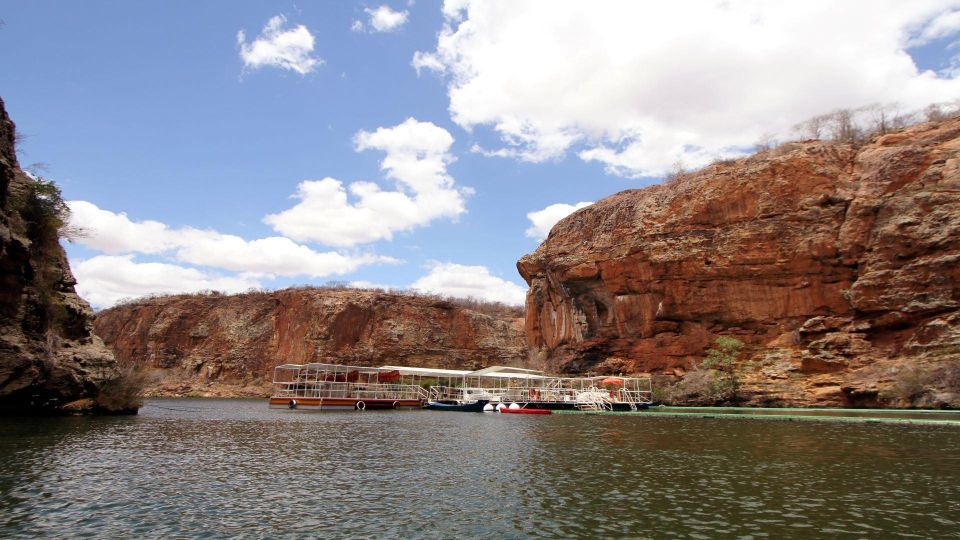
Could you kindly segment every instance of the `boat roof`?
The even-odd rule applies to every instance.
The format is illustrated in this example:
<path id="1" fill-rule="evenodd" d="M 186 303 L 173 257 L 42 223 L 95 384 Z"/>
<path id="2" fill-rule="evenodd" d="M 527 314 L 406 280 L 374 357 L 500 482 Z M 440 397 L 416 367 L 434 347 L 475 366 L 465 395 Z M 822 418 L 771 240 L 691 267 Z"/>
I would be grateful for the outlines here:
<path id="1" fill-rule="evenodd" d="M 398 372 L 402 375 L 417 375 L 427 377 L 484 377 L 504 379 L 546 379 L 569 380 L 591 380 L 598 381 L 608 378 L 614 378 L 628 380 L 638 378 L 617 375 L 613 376 L 609 375 L 577 377 L 566 377 L 546 376 L 543 371 L 509 366 L 492 366 L 475 371 L 386 365 L 378 367 L 349 365 L 326 363 L 310 363 L 308 364 L 283 364 L 275 367 L 279 369 L 314 369 L 325 370 L 339 373 L 353 371 L 364 373 Z"/>
<path id="2" fill-rule="evenodd" d="M 403 375 L 418 375 L 436 377 L 460 377 L 470 373 L 470 371 L 464 370 L 459 370 L 432 368 L 426 368 L 399 366 L 395 366 L 385 365 L 381 369 L 393 371 L 398 371 Z"/>
<path id="3" fill-rule="evenodd" d="M 357 366 L 327 363 L 310 363 L 308 364 L 283 364 L 275 367 L 282 369 L 310 369 L 327 370 L 336 372 L 357 371 L 365 373 L 372 373 L 394 371 L 398 371 L 403 375 L 417 375 L 431 377 L 486 377 L 527 379 L 544 378 L 543 371 L 507 366 L 492 366 L 475 371 L 386 365 L 379 367 Z"/>
<path id="4" fill-rule="evenodd" d="M 364 373 L 375 373 L 395 370 L 391 369 L 384 369 L 379 367 L 365 366 L 357 366 L 340 364 L 322 363 L 309 363 L 307 364 L 285 364 L 279 365 L 274 369 L 313 369 L 337 372 L 343 372 L 356 371 Z"/>
<path id="5" fill-rule="evenodd" d="M 494 375 L 498 376 L 507 375 L 537 375 L 542 376 L 544 372 L 537 370 L 506 366 L 492 366 L 475 371 L 469 373 L 470 376 L 479 376 Z"/>

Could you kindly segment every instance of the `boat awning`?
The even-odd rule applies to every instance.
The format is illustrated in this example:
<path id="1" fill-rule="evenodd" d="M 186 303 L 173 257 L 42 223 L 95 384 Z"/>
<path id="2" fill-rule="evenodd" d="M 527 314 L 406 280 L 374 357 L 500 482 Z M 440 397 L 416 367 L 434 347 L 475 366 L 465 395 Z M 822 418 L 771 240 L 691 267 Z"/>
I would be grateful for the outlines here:
<path id="1" fill-rule="evenodd" d="M 528 376 L 532 376 L 543 377 L 543 371 L 507 366 L 492 366 L 471 372 L 470 371 L 469 376 L 495 376 L 500 377 L 511 376 L 517 378 L 526 378 L 524 377 L 518 377 L 523 375 Z"/>
<path id="2" fill-rule="evenodd" d="M 456 370 L 433 368 L 423 368 L 400 366 L 392 366 L 386 365 L 379 369 L 390 371 L 398 371 L 403 375 L 417 375 L 427 377 L 463 377 L 471 372 L 464 370 Z"/>
<path id="3" fill-rule="evenodd" d="M 492 366 L 471 372 L 466 377 L 506 379 L 542 379 L 546 378 L 542 371 L 508 366 Z"/>
<path id="4" fill-rule="evenodd" d="M 480 375 L 475 375 L 473 372 L 466 376 L 468 379 L 473 377 L 480 378 L 507 379 L 534 380 L 548 379 L 549 377 L 543 375 L 535 374 L 513 373 L 491 373 Z"/>

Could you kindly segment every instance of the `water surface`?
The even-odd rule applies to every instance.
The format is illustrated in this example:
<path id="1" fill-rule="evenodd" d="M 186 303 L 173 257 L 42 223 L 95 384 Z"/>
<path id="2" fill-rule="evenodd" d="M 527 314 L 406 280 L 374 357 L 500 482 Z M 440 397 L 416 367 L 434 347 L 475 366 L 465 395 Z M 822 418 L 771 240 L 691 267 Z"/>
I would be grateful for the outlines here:
<path id="1" fill-rule="evenodd" d="M 422 411 L 306 412 L 267 409 L 265 400 L 150 400 L 139 416 L 108 418 L 2 418 L 0 426 L 0 537 L 165 537 L 178 536 L 391 538 L 662 537 L 956 537 L 960 520 L 960 427 L 714 419 L 643 415 L 567 415 L 529 416 Z"/>

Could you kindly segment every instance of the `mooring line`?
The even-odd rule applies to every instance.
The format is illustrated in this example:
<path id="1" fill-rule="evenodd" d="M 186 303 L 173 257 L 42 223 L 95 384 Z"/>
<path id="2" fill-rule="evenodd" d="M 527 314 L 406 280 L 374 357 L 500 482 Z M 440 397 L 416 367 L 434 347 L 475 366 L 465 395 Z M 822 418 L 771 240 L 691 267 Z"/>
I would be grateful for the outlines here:
<path id="1" fill-rule="evenodd" d="M 147 403 L 142 406 L 145 407 L 154 407 L 166 410 L 181 412 L 198 412 L 208 410 L 212 410 L 212 408 L 203 407 L 189 408 L 178 408 L 166 407 L 150 403 Z"/>

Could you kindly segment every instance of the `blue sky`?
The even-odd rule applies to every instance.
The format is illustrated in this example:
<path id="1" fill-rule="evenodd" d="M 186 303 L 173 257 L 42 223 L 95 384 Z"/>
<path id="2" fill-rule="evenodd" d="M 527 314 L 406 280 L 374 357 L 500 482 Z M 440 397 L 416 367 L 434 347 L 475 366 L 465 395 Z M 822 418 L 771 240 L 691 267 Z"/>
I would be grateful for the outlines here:
<path id="1" fill-rule="evenodd" d="M 274 288 L 334 279 L 521 303 L 524 288 L 515 261 L 539 245 L 528 214 L 553 206 L 590 202 L 622 190 L 652 184 L 677 162 L 691 169 L 718 157 L 743 156 L 761 136 L 790 137 L 790 129 L 798 120 L 839 107 L 882 103 L 904 113 L 960 96 L 956 77 L 957 2 L 920 2 L 869 10 L 855 1 L 841 10 L 828 4 L 705 3 L 697 15 L 627 1 L 588 9 L 587 3 L 0 2 L 0 93 L 19 130 L 28 137 L 19 148 L 21 165 L 44 161 L 68 200 L 81 202 L 78 223 L 86 236 L 66 245 L 82 293 L 101 308 L 125 296 L 207 288 L 237 291 L 254 286 Z M 350 185 L 369 181 L 410 208 L 363 201 Z M 574 207 L 557 206 L 539 216 L 543 230 Z M 310 202 L 292 197 L 305 180 L 318 190 Z M 346 201 L 331 204 L 336 184 L 319 184 L 325 177 L 338 180 Z"/>

